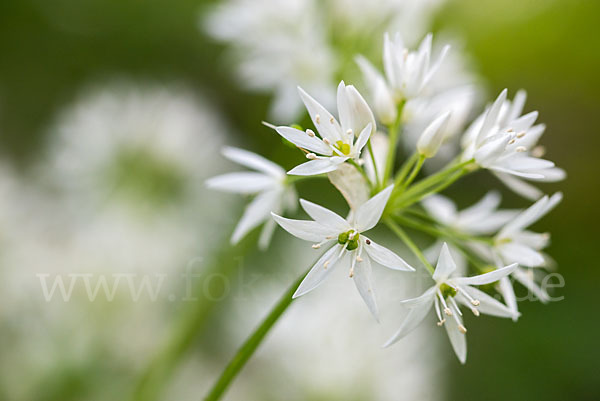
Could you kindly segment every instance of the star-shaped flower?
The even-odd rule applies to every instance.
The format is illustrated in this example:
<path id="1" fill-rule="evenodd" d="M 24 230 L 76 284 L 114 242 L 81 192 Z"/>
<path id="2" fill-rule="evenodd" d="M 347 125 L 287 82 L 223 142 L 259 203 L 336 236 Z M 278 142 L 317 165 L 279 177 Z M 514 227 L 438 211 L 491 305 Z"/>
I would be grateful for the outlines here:
<path id="1" fill-rule="evenodd" d="M 304 132 L 296 128 L 284 126 L 273 127 L 280 135 L 300 148 L 310 152 L 305 156 L 311 160 L 290 170 L 287 174 L 296 175 L 313 175 L 330 172 L 336 170 L 340 164 L 350 159 L 358 161 L 363 148 L 376 128 L 374 116 L 366 102 L 353 85 L 346 86 L 343 81 L 338 85 L 337 96 L 337 104 L 340 122 L 318 102 L 299 87 L 300 95 L 318 132 L 318 137 L 313 130 L 308 129 Z"/>
<path id="2" fill-rule="evenodd" d="M 322 283 L 346 255 L 350 256 L 349 273 L 367 306 L 373 315 L 377 318 L 378 312 L 371 277 L 371 260 L 391 269 L 405 271 L 415 271 L 403 259 L 390 250 L 376 243 L 362 233 L 375 227 L 381 216 L 393 189 L 393 185 L 388 187 L 361 205 L 346 219 L 323 207 L 301 199 L 300 203 L 305 211 L 314 220 L 292 220 L 273 214 L 275 221 L 288 232 L 297 237 L 304 240 L 314 242 L 313 248 L 329 247 L 328 249 L 315 264 L 304 279 L 294 294 L 294 298 L 306 294 Z"/>
<path id="3" fill-rule="evenodd" d="M 240 172 L 230 173 L 214 177 L 206 181 L 206 185 L 210 188 L 223 191 L 256 196 L 247 207 L 235 229 L 231 238 L 231 243 L 236 244 L 249 232 L 262 223 L 266 222 L 260 236 L 259 243 L 260 248 L 264 249 L 268 246 L 276 224 L 270 217 L 271 212 L 281 213 L 285 210 L 296 210 L 297 195 L 293 187 L 287 184 L 285 170 L 278 165 L 252 152 L 232 147 L 227 147 L 222 150 L 225 157 L 241 165 L 255 170 L 255 172 Z"/>
<path id="4" fill-rule="evenodd" d="M 512 273 L 517 267 L 517 263 L 483 274 L 470 277 L 451 277 L 456 268 L 456 266 L 445 243 L 441 251 L 433 277 L 435 285 L 428 289 L 419 297 L 403 301 L 403 305 L 409 308 L 409 312 L 400 328 L 384 346 L 389 346 L 396 342 L 418 326 L 434 306 L 439 326 L 445 325 L 448 336 L 455 352 L 461 363 L 465 363 L 467 350 L 465 334 L 467 330 L 463 324 L 462 315 L 459 304 L 466 306 L 477 316 L 481 313 L 499 317 L 513 317 L 516 313 L 489 295 L 473 286 L 492 283 Z"/>
<path id="5" fill-rule="evenodd" d="M 462 143 L 464 149 L 463 160 L 475 159 L 478 165 L 492 171 L 513 190 L 523 196 L 530 198 L 539 197 L 539 191 L 522 181 L 521 179 L 540 181 L 559 181 L 565 177 L 564 171 L 556 167 L 554 163 L 537 157 L 539 152 L 534 147 L 543 133 L 545 128 L 542 124 L 534 125 L 538 115 L 537 110 L 521 116 L 526 96 L 525 91 L 519 91 L 512 102 L 506 100 L 507 94 L 506 88 L 500 94 L 493 104 L 471 125 L 465 134 Z"/>
<path id="6" fill-rule="evenodd" d="M 397 33 L 392 41 L 386 32 L 384 39 L 383 61 L 385 74 L 385 79 L 365 57 L 359 57 L 357 61 L 372 92 L 373 102 L 378 116 L 384 123 L 389 124 L 394 122 L 397 116 L 397 109 L 396 104 L 402 101 L 414 98 L 420 95 L 435 74 L 449 49 L 449 45 L 443 48 L 435 63 L 431 64 L 432 42 L 432 34 L 427 34 L 416 51 L 410 51 L 405 45 L 400 34 Z"/>

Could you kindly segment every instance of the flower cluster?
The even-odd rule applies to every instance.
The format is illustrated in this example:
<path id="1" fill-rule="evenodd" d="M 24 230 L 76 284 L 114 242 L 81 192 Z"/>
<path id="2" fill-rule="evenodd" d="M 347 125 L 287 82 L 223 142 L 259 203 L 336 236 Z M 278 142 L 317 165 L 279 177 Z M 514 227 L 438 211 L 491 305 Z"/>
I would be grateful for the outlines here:
<path id="1" fill-rule="evenodd" d="M 466 328 L 462 318 L 463 310 L 516 320 L 520 315 L 512 283 L 519 282 L 545 303 L 551 297 L 536 280 L 536 275 L 549 265 L 551 259 L 541 251 L 549 244 L 549 235 L 532 232 L 527 229 L 558 204 L 563 196 L 559 192 L 548 197 L 527 181 L 559 181 L 566 174 L 552 162 L 541 158 L 543 152 L 537 144 L 546 127 L 536 123 L 538 112 L 522 113 L 526 96 L 522 90 L 509 102 L 506 89 L 465 129 L 473 98 L 464 92 L 432 85 L 438 75 L 445 75 L 443 60 L 450 54 L 448 45 L 434 53 L 432 35 L 427 35 L 416 49 L 407 48 L 399 33 L 392 38 L 385 34 L 383 46 L 383 74 L 364 56 L 356 56 L 369 94 L 366 100 L 354 86 L 340 82 L 337 89 L 337 116 L 301 87 L 297 89 L 315 129 L 265 124 L 299 149 L 308 160 L 292 168 L 285 174 L 283 168 L 250 152 L 227 148 L 223 154 L 233 161 L 258 171 L 226 174 L 209 180 L 208 185 L 215 189 L 257 195 L 248 207 L 233 235 L 232 241 L 236 242 L 255 227 L 265 222 L 260 244 L 265 247 L 276 223 L 294 236 L 313 243 L 312 248 L 325 250 L 308 272 L 294 294 L 294 299 L 315 289 L 336 269 L 345 268 L 370 312 L 378 319 L 378 306 L 372 278 L 372 265 L 376 264 L 401 272 L 399 279 L 421 267 L 429 272 L 434 284 L 420 296 L 402 301 L 407 312 L 398 330 L 385 345 L 391 345 L 416 328 L 434 307 L 438 326 L 444 326 L 456 355 L 463 364 L 466 360 Z M 497 191 L 490 192 L 474 205 L 459 211 L 453 201 L 439 193 L 464 176 L 480 170 L 488 170 L 518 194 L 536 202 L 524 210 L 500 209 L 501 197 Z M 348 202 L 349 211 L 346 217 L 304 199 L 298 202 L 311 220 L 290 219 L 282 215 L 294 212 L 297 196 L 293 185 L 300 180 L 327 178 Z M 393 250 L 378 244 L 366 231 L 385 225 L 405 247 Z M 444 166 L 431 172 L 423 167 L 429 159 L 436 159 L 442 148 L 450 143 L 457 145 Z M 419 134 L 406 158 L 397 153 L 400 137 L 419 127 Z M 423 252 L 406 229 L 421 231 L 433 238 L 432 246 Z M 412 261 L 400 253 L 400 249 L 409 249 L 414 257 Z M 422 122 L 411 126 L 406 113 L 412 113 L 411 120 Z"/>

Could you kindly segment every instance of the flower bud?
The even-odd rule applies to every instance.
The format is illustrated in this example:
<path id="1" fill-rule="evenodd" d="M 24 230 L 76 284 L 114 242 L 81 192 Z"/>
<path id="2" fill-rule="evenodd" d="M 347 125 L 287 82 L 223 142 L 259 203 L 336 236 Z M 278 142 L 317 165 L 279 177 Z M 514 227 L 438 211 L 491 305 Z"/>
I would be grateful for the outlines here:
<path id="1" fill-rule="evenodd" d="M 419 153 L 427 158 L 433 157 L 438 151 L 444 139 L 446 126 L 450 116 L 450 112 L 446 112 L 437 118 L 425 128 L 424 132 L 421 135 L 417 143 L 417 149 Z"/>

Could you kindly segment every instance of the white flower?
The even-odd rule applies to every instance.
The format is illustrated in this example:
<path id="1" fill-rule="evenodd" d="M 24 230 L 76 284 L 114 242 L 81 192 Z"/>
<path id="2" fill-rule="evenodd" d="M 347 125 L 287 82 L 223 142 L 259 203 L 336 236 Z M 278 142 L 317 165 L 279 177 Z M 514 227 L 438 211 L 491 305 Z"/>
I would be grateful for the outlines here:
<path id="1" fill-rule="evenodd" d="M 236 148 L 228 147 L 223 150 L 223 155 L 229 159 L 239 164 L 252 169 L 257 172 L 239 172 L 226 174 L 211 178 L 206 183 L 209 188 L 236 193 L 257 195 L 248 206 L 236 227 L 231 238 L 232 244 L 236 244 L 250 231 L 262 223 L 266 222 L 259 239 L 259 245 L 263 250 L 268 246 L 276 224 L 270 217 L 271 212 L 281 213 L 286 209 L 291 210 L 295 209 L 297 196 L 292 186 L 287 185 L 285 170 L 276 164 L 254 153 Z"/>
<path id="2" fill-rule="evenodd" d="M 435 157 L 445 137 L 445 129 L 450 117 L 450 112 L 446 112 L 436 118 L 425 128 L 418 141 L 416 146 L 418 153 L 427 158 Z"/>
<path id="3" fill-rule="evenodd" d="M 536 157 L 539 152 L 534 147 L 546 128 L 543 124 L 534 125 L 538 115 L 537 110 L 521 116 L 526 96 L 525 91 L 519 91 L 512 102 L 506 100 L 507 91 L 504 89 L 489 109 L 473 122 L 465 134 L 463 141 L 464 154 L 463 160 L 474 158 L 477 164 L 482 167 L 491 170 L 519 194 L 529 198 L 538 198 L 540 193 L 534 188 L 512 176 L 537 181 L 557 181 L 563 179 L 565 175 L 563 170 L 556 168 L 553 162 Z"/>
<path id="4" fill-rule="evenodd" d="M 383 61 L 385 73 L 385 80 L 381 75 L 365 58 L 359 57 L 357 61 L 362 70 L 368 85 L 374 92 L 375 104 L 378 115 L 384 122 L 389 123 L 393 121 L 394 114 L 392 110 L 391 99 L 396 103 L 416 97 L 423 91 L 438 69 L 450 46 L 445 46 L 436 61 L 430 66 L 432 39 L 432 34 L 427 34 L 416 51 L 410 51 L 405 46 L 400 34 L 396 33 L 393 42 L 386 32 L 384 39 Z"/>
<path id="5" fill-rule="evenodd" d="M 314 242 L 313 248 L 317 249 L 323 246 L 330 247 L 313 266 L 296 291 L 293 297 L 298 297 L 307 293 L 320 285 L 346 255 L 351 256 L 350 273 L 359 292 L 372 314 L 377 318 L 378 312 L 371 277 L 371 260 L 394 270 L 411 271 L 415 270 L 400 257 L 388 249 L 376 243 L 361 233 L 372 229 L 377 224 L 381 216 L 393 189 L 393 184 L 382 191 L 363 204 L 352 214 L 350 219 L 345 219 L 328 209 L 305 200 L 300 200 L 302 207 L 313 220 L 292 220 L 273 214 L 274 218 L 280 226 L 293 235 L 304 240 Z"/>
<path id="6" fill-rule="evenodd" d="M 419 297 L 403 301 L 404 305 L 409 308 L 409 312 L 400 328 L 384 346 L 390 346 L 416 328 L 434 306 L 438 320 L 438 326 L 445 325 L 448 336 L 455 352 L 461 363 L 465 363 L 467 350 L 465 337 L 466 329 L 462 320 L 462 313 L 458 305 L 459 303 L 470 308 L 476 317 L 481 313 L 499 317 L 513 317 L 516 313 L 486 293 L 473 287 L 473 285 L 482 285 L 492 283 L 512 273 L 518 265 L 513 264 L 491 272 L 471 277 L 450 277 L 457 268 L 446 245 L 444 243 L 433 277 L 435 285 L 428 289 Z"/>
<path id="7" fill-rule="evenodd" d="M 490 191 L 479 201 L 471 206 L 460 211 L 458 211 L 454 202 L 447 197 L 437 194 L 428 197 L 421 202 L 428 214 L 444 225 L 449 227 L 459 232 L 473 235 L 490 234 L 494 233 L 504 225 L 513 219 L 518 212 L 511 210 L 497 210 L 501 200 L 500 194 L 496 191 Z"/>
<path id="8" fill-rule="evenodd" d="M 298 166 L 287 173 L 294 175 L 313 175 L 330 172 L 336 170 L 340 164 L 350 159 L 358 160 L 362 149 L 366 144 L 371 134 L 376 128 L 374 117 L 368 105 L 358 91 L 351 85 L 346 86 L 343 81 L 338 85 L 337 96 L 337 104 L 340 122 L 320 104 L 303 90 L 299 88 L 300 95 L 317 130 L 320 137 L 308 128 L 305 132 L 295 128 L 283 126 L 273 127 L 280 135 L 300 148 L 312 152 L 307 154 L 309 161 Z"/>
<path id="9" fill-rule="evenodd" d="M 545 196 L 532 205 L 506 224 L 495 237 L 495 250 L 506 264 L 515 262 L 522 266 L 533 267 L 544 265 L 544 258 L 538 251 L 547 246 L 549 239 L 549 233 L 535 233 L 525 229 L 534 223 L 544 216 L 556 206 L 562 199 L 562 193 L 558 192 L 551 197 Z"/>

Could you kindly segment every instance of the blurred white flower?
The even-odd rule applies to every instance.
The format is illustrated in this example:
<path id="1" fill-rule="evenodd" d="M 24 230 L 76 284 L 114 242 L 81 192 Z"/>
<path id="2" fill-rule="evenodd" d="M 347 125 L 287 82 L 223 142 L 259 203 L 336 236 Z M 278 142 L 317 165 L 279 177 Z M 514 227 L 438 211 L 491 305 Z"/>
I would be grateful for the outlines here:
<path id="1" fill-rule="evenodd" d="M 517 268 L 517 263 L 487 273 L 471 277 L 451 277 L 457 268 L 446 244 L 443 245 L 435 271 L 432 277 L 436 283 L 419 297 L 403 301 L 401 303 L 410 309 L 409 313 L 399 329 L 384 346 L 389 346 L 396 342 L 413 330 L 419 325 L 434 305 L 439 326 L 445 325 L 447 333 L 453 348 L 460 362 L 465 364 L 467 351 L 465 335 L 467 331 L 463 323 L 462 314 L 457 302 L 467 307 L 477 316 L 481 313 L 499 317 L 512 317 L 516 314 L 506 306 L 484 292 L 473 287 L 473 285 L 483 285 L 497 281 L 513 272 Z"/>
<path id="2" fill-rule="evenodd" d="M 377 318 L 378 312 L 371 277 L 371 258 L 374 262 L 395 270 L 412 271 L 415 270 L 396 254 L 361 234 L 375 227 L 381 216 L 393 189 L 393 184 L 379 193 L 360 206 L 352 216 L 351 222 L 323 207 L 304 200 L 300 201 L 303 208 L 313 220 L 292 220 L 273 214 L 274 218 L 280 226 L 293 235 L 306 241 L 316 242 L 312 247 L 316 249 L 326 245 L 330 247 L 313 266 L 296 291 L 293 297 L 298 297 L 311 291 L 323 282 L 346 255 L 350 256 L 350 275 L 353 279 L 359 292 L 372 314 Z"/>
<path id="3" fill-rule="evenodd" d="M 555 167 L 553 162 L 539 158 L 538 152 L 533 148 L 543 133 L 545 128 L 542 124 L 534 125 L 538 115 L 537 110 L 521 116 L 526 97 L 525 91 L 519 91 L 512 102 L 506 100 L 507 90 L 503 90 L 492 105 L 478 118 L 472 124 L 463 137 L 462 144 L 464 149 L 463 160 L 475 159 L 476 163 L 483 168 L 490 169 L 518 193 L 530 199 L 539 197 L 540 192 L 518 178 L 540 181 L 558 181 L 565 177 L 564 171 Z"/>
<path id="4" fill-rule="evenodd" d="M 417 142 L 416 148 L 420 155 L 426 158 L 431 158 L 435 156 L 439 150 L 444 139 L 446 127 L 451 115 L 449 111 L 437 117 L 425 128 Z"/>
<path id="5" fill-rule="evenodd" d="M 249 168 L 256 170 L 256 172 L 237 172 L 216 176 L 206 181 L 207 186 L 212 189 L 243 194 L 257 195 L 247 207 L 232 235 L 231 244 L 237 244 L 246 234 L 259 225 L 264 222 L 265 224 L 259 239 L 259 248 L 265 249 L 270 241 L 276 225 L 271 216 L 271 212 L 280 214 L 287 210 L 294 211 L 297 205 L 297 195 L 293 187 L 287 183 L 287 177 L 284 169 L 278 165 L 254 153 L 236 148 L 227 147 L 223 149 L 223 155 L 232 161 Z"/>
<path id="6" fill-rule="evenodd" d="M 372 132 L 376 130 L 374 116 L 366 102 L 357 90 L 351 85 L 346 86 L 343 81 L 338 85 L 337 96 L 337 103 L 340 122 L 317 101 L 299 87 L 300 95 L 313 122 L 321 138 L 308 128 L 305 132 L 295 128 L 282 126 L 278 127 L 272 126 L 280 135 L 300 148 L 312 152 L 305 155 L 310 161 L 297 166 L 287 173 L 294 175 L 313 175 L 335 171 L 341 164 L 350 159 L 358 161 L 361 151 L 367 143 Z"/>

